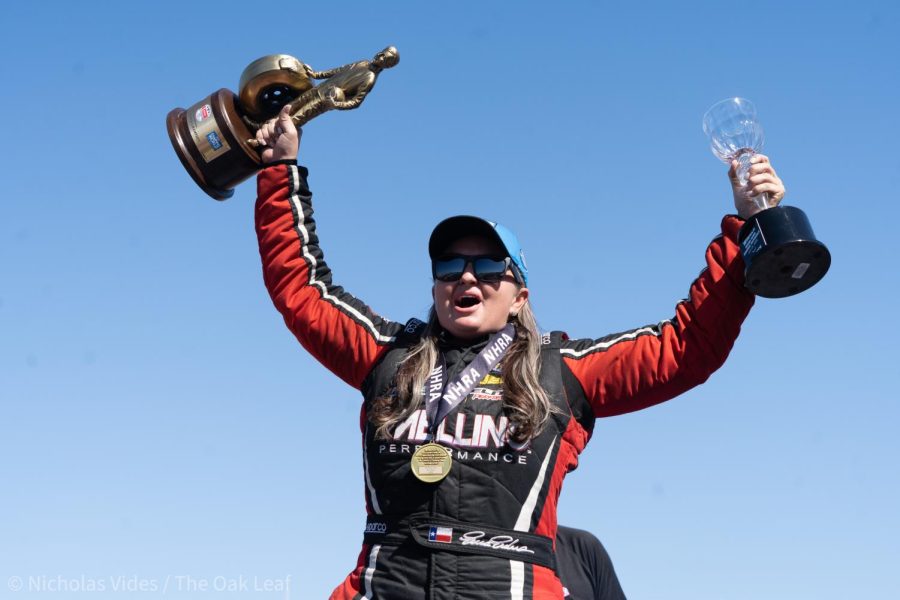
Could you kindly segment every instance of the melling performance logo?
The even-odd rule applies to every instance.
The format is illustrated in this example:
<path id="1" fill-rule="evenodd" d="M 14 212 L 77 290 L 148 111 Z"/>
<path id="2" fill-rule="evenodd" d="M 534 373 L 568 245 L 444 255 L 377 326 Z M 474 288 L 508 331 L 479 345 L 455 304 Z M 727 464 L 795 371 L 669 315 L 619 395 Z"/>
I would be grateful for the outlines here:
<path id="1" fill-rule="evenodd" d="M 453 421 L 448 418 L 439 425 L 435 434 L 434 441 L 450 446 L 468 448 L 500 448 L 509 444 L 511 429 L 508 417 L 504 415 L 495 416 L 490 414 L 471 414 L 459 413 Z M 424 409 L 419 409 L 398 425 L 393 432 L 393 439 L 399 441 L 424 442 L 428 441 L 428 420 Z M 455 426 L 451 431 L 446 430 L 448 422 L 453 422 Z"/>
<path id="2" fill-rule="evenodd" d="M 454 422 L 456 427 L 451 431 L 445 427 L 452 419 L 447 419 L 439 425 L 433 441 L 445 446 L 447 451 L 454 460 L 479 462 L 500 462 L 511 464 L 527 465 L 533 450 L 527 449 L 531 442 L 520 444 L 509 439 L 513 428 L 507 416 L 501 415 L 497 417 L 489 414 L 457 414 Z M 394 431 L 391 443 L 379 443 L 378 448 L 378 455 L 411 455 L 419 444 L 429 441 L 427 417 L 424 410 L 420 409 L 398 425 Z"/>

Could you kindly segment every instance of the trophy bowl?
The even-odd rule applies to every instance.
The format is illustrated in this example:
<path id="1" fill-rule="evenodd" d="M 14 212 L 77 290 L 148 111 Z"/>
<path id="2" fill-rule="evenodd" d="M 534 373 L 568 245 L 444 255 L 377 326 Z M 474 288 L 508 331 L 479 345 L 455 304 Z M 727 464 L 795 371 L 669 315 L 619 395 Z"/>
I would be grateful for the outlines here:
<path id="1" fill-rule="evenodd" d="M 245 68 L 240 78 L 238 95 L 240 104 L 248 115 L 256 121 L 264 121 L 275 116 L 284 105 L 294 100 L 304 92 L 312 88 L 313 84 L 305 69 L 305 65 L 293 56 L 282 54 L 265 56 L 253 62 Z"/>

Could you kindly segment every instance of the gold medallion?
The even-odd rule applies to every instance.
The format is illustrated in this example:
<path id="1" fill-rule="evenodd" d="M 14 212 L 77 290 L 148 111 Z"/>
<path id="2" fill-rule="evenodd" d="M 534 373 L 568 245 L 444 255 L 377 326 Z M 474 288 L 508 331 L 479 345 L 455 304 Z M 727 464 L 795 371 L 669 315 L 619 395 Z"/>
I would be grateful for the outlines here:
<path id="1" fill-rule="evenodd" d="M 442 480 L 450 471 L 452 464 L 452 459 L 447 448 L 435 443 L 427 443 L 417 448 L 414 453 L 411 459 L 411 469 L 416 478 L 427 483 L 432 483 Z"/>

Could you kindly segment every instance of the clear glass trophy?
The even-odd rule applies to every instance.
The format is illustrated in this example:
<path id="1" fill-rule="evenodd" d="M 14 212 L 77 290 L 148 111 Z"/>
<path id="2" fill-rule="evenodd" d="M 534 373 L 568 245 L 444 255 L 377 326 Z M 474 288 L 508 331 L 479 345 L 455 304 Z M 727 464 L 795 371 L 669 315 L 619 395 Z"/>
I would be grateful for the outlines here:
<path id="1" fill-rule="evenodd" d="M 824 277 L 831 263 L 830 253 L 825 245 L 816 239 L 807 216 L 798 208 L 790 206 L 771 206 L 766 193 L 750 198 L 761 210 L 747 221 L 740 231 L 739 240 L 746 267 L 745 276 L 747 289 L 760 296 L 778 298 L 795 295 L 811 287 Z M 710 140 L 712 153 L 728 165 L 735 158 L 738 162 L 737 175 L 740 182 L 746 188 L 751 157 L 763 149 L 764 135 L 754 105 L 744 98 L 729 98 L 713 105 L 703 117 L 703 130 Z"/>

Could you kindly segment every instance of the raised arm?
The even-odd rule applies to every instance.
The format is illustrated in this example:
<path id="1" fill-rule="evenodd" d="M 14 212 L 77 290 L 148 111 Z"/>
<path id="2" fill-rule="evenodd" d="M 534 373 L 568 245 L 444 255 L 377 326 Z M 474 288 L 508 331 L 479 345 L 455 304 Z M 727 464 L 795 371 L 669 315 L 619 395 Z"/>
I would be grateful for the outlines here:
<path id="1" fill-rule="evenodd" d="M 264 161 L 270 165 L 258 174 L 258 195 L 255 217 L 265 284 L 276 307 L 282 315 L 288 327 L 307 350 L 326 367 L 349 384 L 357 388 L 401 330 L 403 325 L 380 318 L 362 302 L 332 283 L 331 273 L 318 242 L 306 170 L 295 165 L 299 136 L 286 110 L 278 118 L 265 124 L 257 135 L 257 140 L 266 147 L 262 155 Z"/>
<path id="2" fill-rule="evenodd" d="M 743 286 L 744 264 L 735 240 L 742 221 L 736 217 L 726 217 L 722 223 L 723 234 L 711 242 L 706 251 L 707 267 L 691 285 L 688 298 L 677 304 L 674 318 L 660 323 L 596 339 L 567 340 L 561 350 L 564 362 L 579 381 L 596 417 L 603 417 L 635 411 L 667 400 L 705 381 L 709 375 L 723 364 L 740 330 L 740 327 L 755 299 Z"/>
<path id="3" fill-rule="evenodd" d="M 721 223 L 722 234 L 711 242 L 706 251 L 706 268 L 692 284 L 687 298 L 677 304 L 674 318 L 656 324 L 598 339 L 567 340 L 561 351 L 564 362 L 579 381 L 596 417 L 610 416 L 635 411 L 667 400 L 703 382 L 724 363 L 739 333 L 741 325 L 754 301 L 754 296 L 744 288 L 744 264 L 737 241 L 741 224 L 758 209 L 749 199 L 765 191 L 774 205 L 784 197 L 784 187 L 764 155 L 754 157 L 749 186 L 741 187 L 733 168 L 729 171 L 736 208 L 741 217 L 726 216 Z"/>

